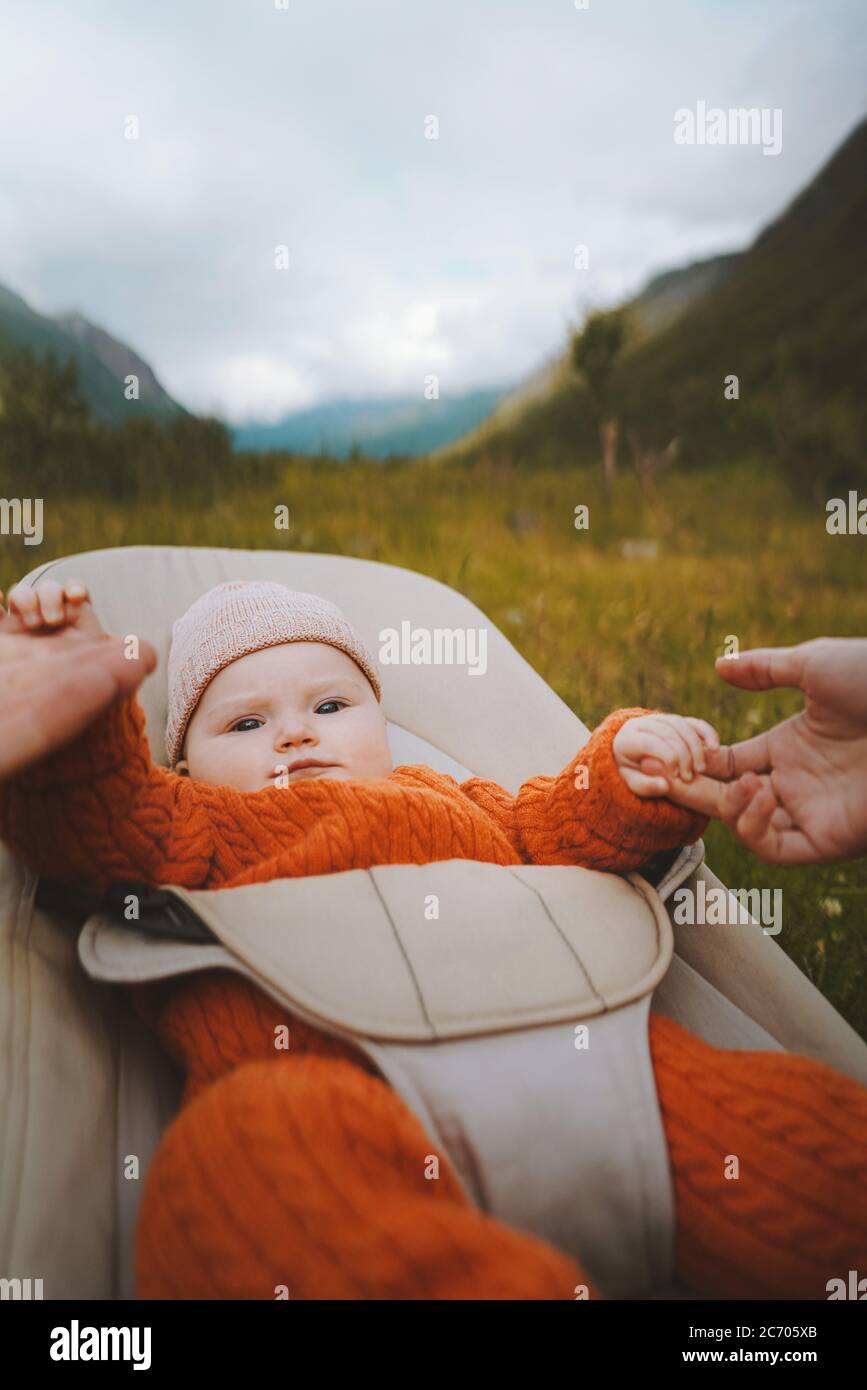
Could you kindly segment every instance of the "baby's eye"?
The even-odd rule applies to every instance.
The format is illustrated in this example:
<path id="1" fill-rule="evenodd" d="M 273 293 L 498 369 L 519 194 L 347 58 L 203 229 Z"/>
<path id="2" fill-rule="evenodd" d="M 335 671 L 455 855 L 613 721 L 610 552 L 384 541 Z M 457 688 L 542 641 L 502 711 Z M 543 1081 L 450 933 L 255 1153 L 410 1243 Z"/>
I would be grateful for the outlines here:
<path id="1" fill-rule="evenodd" d="M 254 725 L 258 728 L 262 723 L 254 717 L 246 717 L 236 722 L 232 727 L 230 731 L 246 731 L 242 729 L 242 725 Z"/>
<path id="2" fill-rule="evenodd" d="M 340 708 L 345 708 L 347 703 L 339 700 L 331 700 L 326 702 L 325 702 L 317 708 L 316 713 L 322 713 L 327 706 L 336 706 Z"/>

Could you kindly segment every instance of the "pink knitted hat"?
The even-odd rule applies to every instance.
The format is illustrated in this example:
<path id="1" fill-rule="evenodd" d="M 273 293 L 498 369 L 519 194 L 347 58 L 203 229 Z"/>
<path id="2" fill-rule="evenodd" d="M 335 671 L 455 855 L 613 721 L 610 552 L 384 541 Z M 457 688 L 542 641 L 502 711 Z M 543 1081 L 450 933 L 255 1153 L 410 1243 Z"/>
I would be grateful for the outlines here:
<path id="1" fill-rule="evenodd" d="M 238 658 L 271 646 L 296 641 L 315 641 L 334 646 L 352 658 L 367 677 L 379 701 L 382 697 L 376 662 L 338 606 L 319 596 L 291 589 L 272 581 L 235 581 L 217 585 L 194 602 L 181 618 L 174 622 L 168 664 L 168 714 L 165 749 L 172 769 L 180 756 L 187 725 L 206 686 L 219 671 Z"/>

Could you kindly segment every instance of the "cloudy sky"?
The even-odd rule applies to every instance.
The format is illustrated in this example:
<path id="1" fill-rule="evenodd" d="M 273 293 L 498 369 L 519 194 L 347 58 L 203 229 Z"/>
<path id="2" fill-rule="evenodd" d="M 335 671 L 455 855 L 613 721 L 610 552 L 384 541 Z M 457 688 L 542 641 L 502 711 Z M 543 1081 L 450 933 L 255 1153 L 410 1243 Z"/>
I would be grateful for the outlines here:
<path id="1" fill-rule="evenodd" d="M 647 275 L 711 253 L 743 247 L 819 167 L 866 110 L 867 6 L 860 0 L 590 0 L 586 10 L 567 0 L 289 0 L 216 0 L 0 0 L 0 280 L 47 314 L 74 307 L 145 355 L 172 394 L 194 410 L 213 411 L 233 421 L 267 419 L 328 398 L 421 394 L 426 374 L 438 374 L 442 393 L 514 382 L 555 353 L 586 307 L 611 303 L 640 287 Z M 707 106 L 781 109 L 782 152 L 768 157 L 759 145 L 685 146 L 674 143 L 674 111 Z M 590 269 L 574 268 L 577 244 L 589 247 Z M 278 246 L 288 247 L 288 269 L 274 266 Z M 131 115 L 138 120 L 138 140 L 125 138 Z"/>

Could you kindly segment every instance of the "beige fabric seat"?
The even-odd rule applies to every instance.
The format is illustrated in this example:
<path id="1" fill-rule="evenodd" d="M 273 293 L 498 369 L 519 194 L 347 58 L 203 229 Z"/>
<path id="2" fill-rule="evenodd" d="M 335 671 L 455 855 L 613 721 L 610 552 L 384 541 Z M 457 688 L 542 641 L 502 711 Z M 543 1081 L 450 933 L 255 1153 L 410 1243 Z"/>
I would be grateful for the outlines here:
<path id="1" fill-rule="evenodd" d="M 425 1125 L 435 1151 L 447 1154 L 475 1204 L 574 1253 L 608 1294 L 627 1297 L 688 1296 L 672 1280 L 673 1213 L 670 1177 L 647 1043 L 647 1010 L 656 1008 L 719 1047 L 784 1048 L 814 1057 L 867 1084 L 867 1047 L 758 925 L 675 927 L 664 905 L 679 884 L 719 886 L 698 845 L 679 855 L 659 884 L 575 868 L 507 867 L 455 860 L 423 866 L 401 865 L 210 893 L 172 892 L 170 899 L 207 929 L 202 943 L 130 930 L 101 912 L 90 918 L 34 906 L 34 877 L 0 848 L 0 1084 L 3 1136 L 0 1182 L 0 1278 L 43 1280 L 45 1297 L 130 1298 L 135 1221 L 147 1165 L 179 1102 L 180 1078 L 113 985 L 222 964 L 254 979 L 291 1010 L 359 1043 Z M 85 579 L 108 629 L 147 637 L 159 650 L 160 666 L 140 691 L 154 756 L 161 761 L 166 708 L 165 669 L 172 621 L 204 590 L 228 578 L 272 578 L 337 601 L 374 652 L 385 627 L 487 627 L 489 668 L 483 680 L 450 666 L 386 666 L 383 702 L 395 764 L 422 761 L 458 777 L 485 775 L 514 791 L 532 774 L 558 772 L 590 733 L 477 608 L 451 589 L 411 570 L 338 556 L 133 546 L 69 557 L 33 572 Z M 421 889 L 452 905 L 435 925 L 418 921 Z M 575 1045 L 583 1023 L 590 1043 Z"/>

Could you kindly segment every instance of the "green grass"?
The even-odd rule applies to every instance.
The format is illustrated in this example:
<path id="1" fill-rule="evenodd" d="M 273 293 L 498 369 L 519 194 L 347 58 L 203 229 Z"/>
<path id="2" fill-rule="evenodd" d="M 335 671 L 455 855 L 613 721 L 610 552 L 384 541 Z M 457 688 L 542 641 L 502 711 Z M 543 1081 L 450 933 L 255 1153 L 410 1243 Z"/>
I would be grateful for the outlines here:
<path id="1" fill-rule="evenodd" d="M 0 588 L 44 560 L 88 549 L 135 543 L 308 550 L 370 558 L 424 572 L 462 591 L 502 629 L 532 665 L 591 728 L 617 706 L 638 704 L 700 715 L 714 723 L 725 742 L 746 737 L 801 708 L 795 692 L 748 693 L 731 690 L 717 677 L 712 664 L 730 633 L 742 646 L 792 643 L 821 635 L 865 635 L 867 627 L 863 537 L 828 537 L 822 504 L 801 502 L 759 463 L 691 476 L 671 475 L 660 489 L 665 514 L 651 515 L 631 477 L 620 478 L 612 507 L 605 511 L 595 469 L 523 471 L 502 460 L 475 464 L 427 461 L 411 465 L 288 463 L 279 485 L 245 484 L 242 456 L 232 486 L 204 509 L 175 496 L 121 507 L 104 501 L 45 499 L 45 535 L 42 547 L 27 547 L 14 538 L 0 539 Z M 782 887 L 784 919 L 777 941 L 863 1038 L 867 1035 L 867 860 L 825 868 L 778 868 L 758 862 L 718 825 L 706 834 L 709 865 L 732 887 Z M 623 560 L 618 542 L 631 537 L 657 538 L 658 559 Z M 291 531 L 275 531 L 272 511 L 279 502 L 290 507 Z M 590 532 L 574 530 L 574 507 L 583 502 L 591 507 Z"/>

